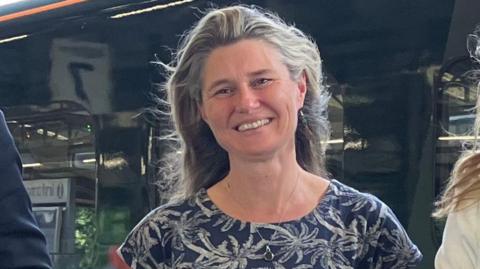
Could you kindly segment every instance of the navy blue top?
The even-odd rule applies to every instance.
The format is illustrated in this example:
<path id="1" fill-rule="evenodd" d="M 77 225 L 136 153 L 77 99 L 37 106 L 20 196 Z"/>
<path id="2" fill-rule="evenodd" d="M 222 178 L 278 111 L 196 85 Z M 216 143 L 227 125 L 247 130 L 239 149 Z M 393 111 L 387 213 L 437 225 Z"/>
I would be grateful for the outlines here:
<path id="1" fill-rule="evenodd" d="M 326 193 L 316 208 L 300 219 L 276 224 L 258 224 L 237 220 L 227 215 L 217 208 L 209 198 L 205 189 L 200 190 L 193 198 L 182 202 L 166 204 L 152 211 L 134 228 L 120 248 L 120 253 L 126 262 L 134 269 L 145 268 L 221 268 L 229 269 L 242 268 L 319 268 L 377 268 L 413 268 L 422 260 L 422 254 L 412 242 L 390 208 L 374 196 L 359 192 L 333 179 Z M 272 261 L 265 260 L 264 255 L 267 244 L 275 255 Z M 259 230 L 261 237 L 255 232 L 255 228 Z"/>

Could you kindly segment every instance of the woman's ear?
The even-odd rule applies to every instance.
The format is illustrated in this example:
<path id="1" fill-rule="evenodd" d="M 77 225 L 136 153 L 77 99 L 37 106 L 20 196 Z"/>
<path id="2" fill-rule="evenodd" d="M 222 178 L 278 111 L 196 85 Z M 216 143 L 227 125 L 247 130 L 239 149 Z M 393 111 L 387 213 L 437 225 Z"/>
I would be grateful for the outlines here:
<path id="1" fill-rule="evenodd" d="M 298 81 L 297 82 L 297 94 L 298 92 L 297 99 L 297 103 L 298 109 L 302 108 L 304 104 L 305 97 L 307 92 L 307 79 L 308 79 L 305 72 L 303 71 L 299 77 Z"/>
<path id="2" fill-rule="evenodd" d="M 208 122 L 207 118 L 204 107 L 200 101 L 197 101 L 197 106 L 198 112 L 200 115 L 203 121 L 205 121 L 207 124 Z"/>
<path id="3" fill-rule="evenodd" d="M 205 108 L 204 103 L 201 101 L 197 101 L 197 110 L 200 115 L 200 116 L 205 123 L 208 124 L 208 121 L 207 112 Z"/>

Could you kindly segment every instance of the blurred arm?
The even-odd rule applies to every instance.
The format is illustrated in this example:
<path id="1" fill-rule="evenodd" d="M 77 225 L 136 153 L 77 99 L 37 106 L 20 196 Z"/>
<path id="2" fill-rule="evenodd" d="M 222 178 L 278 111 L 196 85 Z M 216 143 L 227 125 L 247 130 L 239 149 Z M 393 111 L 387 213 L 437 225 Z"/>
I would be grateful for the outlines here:
<path id="1" fill-rule="evenodd" d="M 20 158 L 12 137 L 6 125 L 3 113 L 0 110 L 0 263 L 2 268 L 21 269 L 51 269 L 51 262 L 47 250 L 44 236 L 38 227 L 31 210 L 31 202 L 22 181 L 21 169 L 22 167 Z"/>

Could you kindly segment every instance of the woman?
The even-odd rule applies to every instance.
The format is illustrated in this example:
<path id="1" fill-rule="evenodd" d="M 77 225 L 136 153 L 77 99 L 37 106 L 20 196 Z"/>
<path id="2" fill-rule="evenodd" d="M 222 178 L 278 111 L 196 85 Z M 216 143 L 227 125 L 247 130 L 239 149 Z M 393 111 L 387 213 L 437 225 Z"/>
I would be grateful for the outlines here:
<path id="1" fill-rule="evenodd" d="M 480 98 L 477 98 L 477 113 L 474 125 L 474 140 L 471 149 L 464 152 L 455 164 L 452 173 L 451 178 L 441 199 L 437 204 L 437 208 L 433 215 L 434 217 L 439 218 L 448 216 L 444 230 L 442 244 L 437 253 L 435 260 L 435 267 L 438 269 L 457 268 L 462 269 L 469 269 L 480 268 L 480 160 L 480 146 L 478 142 L 478 138 L 480 126 Z M 471 56 L 480 63 L 480 26 L 474 34 L 469 36 L 469 49 Z M 480 93 L 480 82 L 477 86 L 477 93 Z"/>
<path id="2" fill-rule="evenodd" d="M 327 180 L 324 165 L 324 150 L 322 142 L 328 138 L 328 123 L 325 117 L 328 97 L 322 84 L 321 61 L 317 46 L 297 28 L 287 25 L 277 16 L 254 7 L 234 6 L 208 12 L 183 39 L 166 85 L 174 123 L 179 138 L 180 166 L 168 162 L 165 167 L 179 169 L 180 193 L 174 201 L 156 209 L 137 225 L 120 248 L 120 255 L 134 268 L 406 268 L 415 266 L 421 259 L 421 254 L 411 242 L 396 218 L 388 207 L 371 195 L 360 193 L 334 180 Z"/>

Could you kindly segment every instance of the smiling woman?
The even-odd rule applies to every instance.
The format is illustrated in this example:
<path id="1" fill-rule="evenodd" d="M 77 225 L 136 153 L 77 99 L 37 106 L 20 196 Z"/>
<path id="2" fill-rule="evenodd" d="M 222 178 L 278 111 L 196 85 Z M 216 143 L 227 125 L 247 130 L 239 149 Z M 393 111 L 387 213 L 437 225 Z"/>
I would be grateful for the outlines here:
<path id="1" fill-rule="evenodd" d="M 333 179 L 329 179 L 324 168 L 324 142 L 329 138 L 329 125 L 325 115 L 328 98 L 323 82 L 320 54 L 315 43 L 300 30 L 287 24 L 274 14 L 254 7 L 234 6 L 209 11 L 184 38 L 174 61 L 167 69 L 172 71 L 165 86 L 175 129 L 173 136 L 178 137 L 178 146 L 165 162 L 166 176 L 179 182 L 177 193 L 171 202 L 154 210 L 135 227 L 119 250 L 125 262 L 134 268 L 387 268 L 413 268 L 420 262 L 422 256 L 390 209 L 374 196 L 359 192 Z"/>

